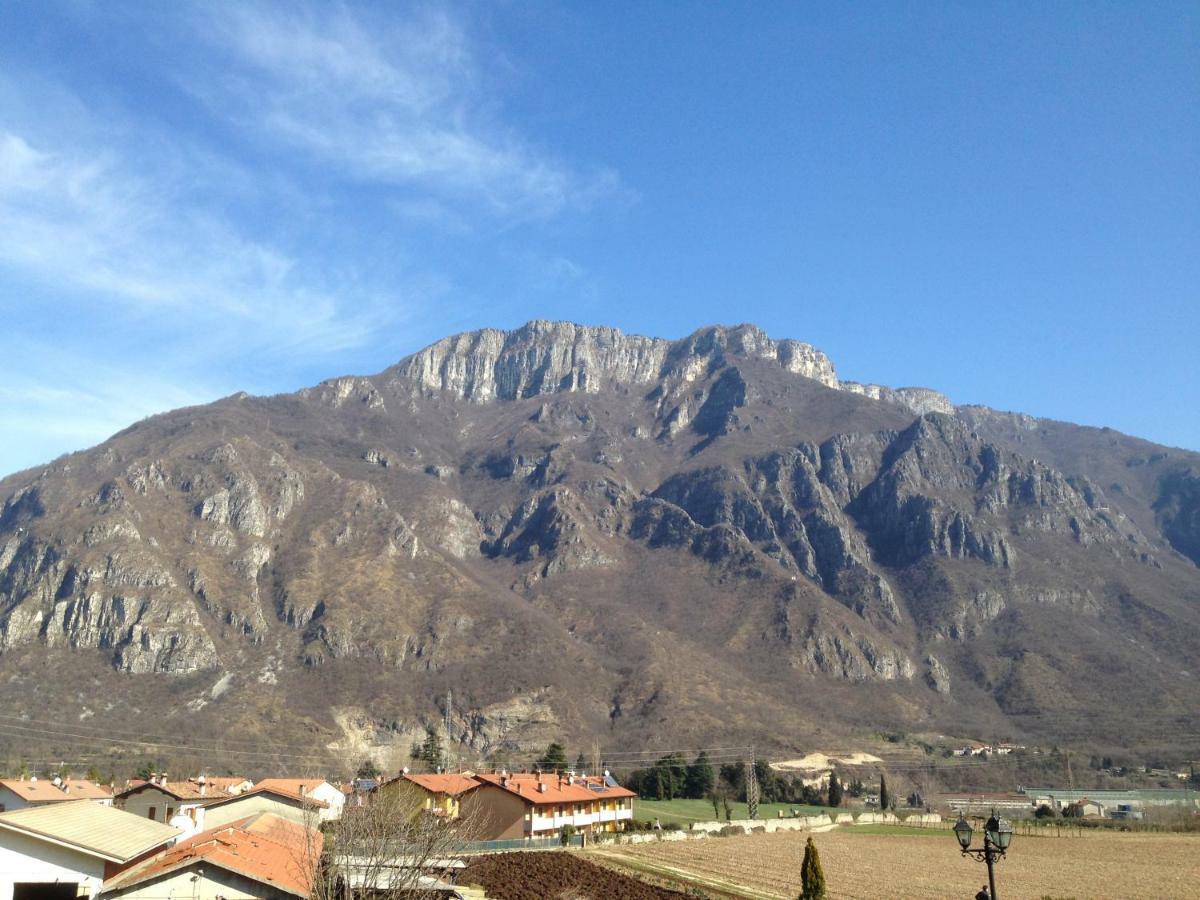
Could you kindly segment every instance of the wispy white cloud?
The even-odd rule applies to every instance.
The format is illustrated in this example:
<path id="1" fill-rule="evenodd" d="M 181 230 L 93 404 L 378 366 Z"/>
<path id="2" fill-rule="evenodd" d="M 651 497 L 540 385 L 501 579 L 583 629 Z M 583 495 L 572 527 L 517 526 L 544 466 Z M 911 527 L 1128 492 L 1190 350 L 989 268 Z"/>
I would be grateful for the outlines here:
<path id="1" fill-rule="evenodd" d="M 374 323 L 362 309 L 347 314 L 336 297 L 295 277 L 295 260 L 274 246 L 244 236 L 222 218 L 190 202 L 170 179 L 152 171 L 134 171 L 130 161 L 112 148 L 89 150 L 66 145 L 38 146 L 19 133 L 0 131 L 0 254 L 0 263 L 51 281 L 57 287 L 93 293 L 140 308 L 189 316 L 199 325 L 219 328 L 222 321 L 271 328 L 271 340 L 291 349 L 316 343 L 332 351 L 363 342 Z"/>
<path id="2" fill-rule="evenodd" d="M 197 28 L 224 55 L 221 73 L 207 70 L 193 78 L 188 86 L 244 130 L 301 151 L 353 179 L 429 192 L 506 219 L 542 218 L 570 208 L 585 208 L 620 189 L 617 173 L 604 167 L 585 172 L 559 161 L 495 119 L 476 49 L 462 25 L 444 8 L 426 8 L 410 19 L 364 17 L 341 6 L 245 5 L 206 8 Z M 429 211 L 428 200 L 414 208 Z"/>

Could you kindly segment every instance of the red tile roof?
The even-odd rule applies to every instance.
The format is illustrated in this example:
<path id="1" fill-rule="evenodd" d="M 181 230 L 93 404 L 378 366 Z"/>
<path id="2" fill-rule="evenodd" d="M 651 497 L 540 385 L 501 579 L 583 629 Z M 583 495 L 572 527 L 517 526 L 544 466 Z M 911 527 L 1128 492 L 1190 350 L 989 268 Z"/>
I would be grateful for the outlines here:
<path id="1" fill-rule="evenodd" d="M 50 779 L 0 779 L 0 784 L 30 804 L 83 799 L 101 800 L 113 798 L 112 791 L 84 779 L 66 779 L 61 786 L 55 786 Z"/>
<path id="2" fill-rule="evenodd" d="M 482 783 L 473 776 L 459 773 L 447 773 L 443 774 L 405 774 L 392 781 L 406 780 L 421 787 L 430 792 L 456 796 L 478 787 Z"/>
<path id="3" fill-rule="evenodd" d="M 149 861 L 119 874 L 105 883 L 104 891 L 117 891 L 145 883 L 197 864 L 226 870 L 286 893 L 306 899 L 311 893 L 314 865 L 320 856 L 323 840 L 321 833 L 270 814 L 264 813 L 195 835 Z"/>
<path id="4" fill-rule="evenodd" d="M 229 788 L 252 782 L 243 776 L 204 776 L 206 784 L 210 790 L 215 788 L 221 791 L 228 792 Z M 198 778 L 189 778 L 188 781 L 193 784 L 198 784 Z"/>
<path id="5" fill-rule="evenodd" d="M 497 774 L 482 774 L 474 776 L 481 781 L 499 787 L 534 805 L 585 802 L 607 799 L 636 797 L 636 793 L 618 786 L 605 786 L 603 779 L 575 777 L 573 783 L 566 777 L 561 778 L 551 775 L 522 774 L 504 776 Z M 545 785 L 545 790 L 539 790 L 539 785 Z"/>
<path id="6" fill-rule="evenodd" d="M 227 798 L 232 795 L 214 786 L 206 784 L 202 787 L 198 784 L 188 781 L 158 782 L 143 781 L 135 779 L 130 782 L 130 786 L 118 794 L 117 798 L 123 798 L 143 789 L 148 788 L 155 788 L 179 800 L 211 802 Z"/>
<path id="7" fill-rule="evenodd" d="M 265 787 L 280 788 L 298 794 L 310 794 L 319 787 L 328 783 L 324 779 L 316 778 L 265 778 L 257 783 L 255 787 Z"/>

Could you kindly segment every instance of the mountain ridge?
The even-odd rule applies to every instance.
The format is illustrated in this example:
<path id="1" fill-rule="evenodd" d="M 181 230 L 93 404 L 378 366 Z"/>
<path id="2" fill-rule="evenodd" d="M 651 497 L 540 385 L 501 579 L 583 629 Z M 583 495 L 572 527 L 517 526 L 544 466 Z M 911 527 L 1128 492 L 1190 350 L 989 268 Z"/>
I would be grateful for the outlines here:
<path id="1" fill-rule="evenodd" d="M 617 329 L 535 321 L 510 332 L 485 330 L 446 337 L 373 376 L 347 376 L 274 398 L 241 394 L 145 420 L 93 448 L 0 481 L 0 674 L 10 668 L 25 702 L 64 690 L 54 677 L 13 670 L 22 660 L 72 658 L 106 686 L 150 678 L 139 691 L 170 697 L 168 714 L 199 726 L 241 701 L 237 727 L 251 728 L 269 696 L 326 747 L 363 728 L 398 746 L 445 716 L 437 698 L 449 688 L 458 700 L 449 739 L 481 753 L 523 748 L 558 732 L 583 741 L 607 733 L 630 741 L 693 735 L 750 737 L 793 747 L 821 729 L 974 725 L 1024 735 L 1055 710 L 1089 708 L 1094 716 L 1187 705 L 1191 655 L 1200 650 L 1200 456 L 1104 431 L 952 404 L 937 392 L 842 383 L 828 357 L 806 343 L 773 340 L 755 326 L 709 326 L 677 341 L 625 335 Z M 1097 685 L 1129 695 L 1114 707 L 1088 691 Z"/>

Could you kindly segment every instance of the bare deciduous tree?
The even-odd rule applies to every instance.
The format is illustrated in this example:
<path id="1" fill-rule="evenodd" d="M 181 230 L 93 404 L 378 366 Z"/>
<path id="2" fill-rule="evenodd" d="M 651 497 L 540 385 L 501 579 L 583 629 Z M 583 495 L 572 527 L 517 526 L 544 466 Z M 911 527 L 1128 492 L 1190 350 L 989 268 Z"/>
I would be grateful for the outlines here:
<path id="1" fill-rule="evenodd" d="M 378 791 L 367 795 L 360 806 L 352 799 L 347 802 L 341 818 L 323 823 L 323 851 L 315 856 L 310 849 L 308 863 L 313 874 L 312 900 L 346 900 L 350 897 L 403 896 L 416 891 L 427 878 L 443 878 L 452 872 L 464 841 L 478 839 L 483 833 L 483 823 L 477 817 L 453 819 L 437 815 L 424 808 L 424 798 L 416 791 Z"/>

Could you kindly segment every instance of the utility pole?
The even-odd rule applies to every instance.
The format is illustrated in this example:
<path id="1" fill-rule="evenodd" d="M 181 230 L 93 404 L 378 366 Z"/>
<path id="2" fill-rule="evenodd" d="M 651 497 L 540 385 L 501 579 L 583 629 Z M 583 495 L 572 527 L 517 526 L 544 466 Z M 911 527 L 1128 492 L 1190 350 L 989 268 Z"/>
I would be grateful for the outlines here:
<path id="1" fill-rule="evenodd" d="M 591 747 L 591 772 L 593 776 L 601 776 L 602 772 L 600 758 L 599 742 L 593 741 Z"/>
<path id="2" fill-rule="evenodd" d="M 455 757 L 451 747 L 452 741 L 451 728 L 453 707 L 452 690 L 448 688 L 446 696 L 445 707 L 444 724 L 446 735 L 446 742 L 444 752 L 446 765 L 445 767 L 448 771 L 455 764 Z"/>
<path id="3" fill-rule="evenodd" d="M 753 748 L 751 748 L 750 759 L 746 771 L 746 792 L 748 811 L 748 818 L 752 820 L 757 818 L 759 799 L 759 786 L 756 771 L 756 762 Z"/>

